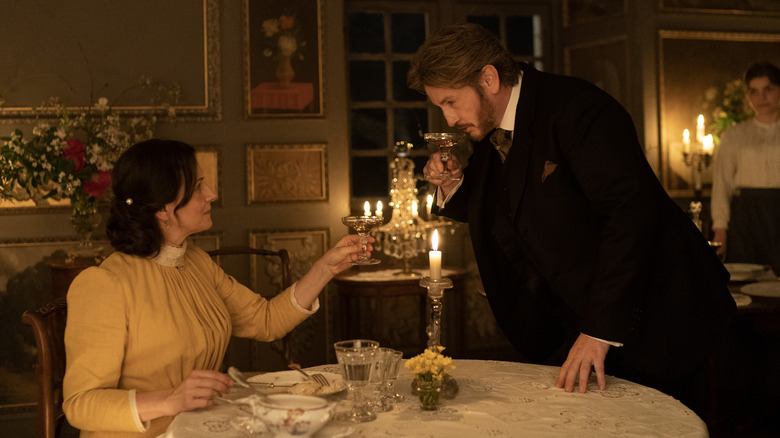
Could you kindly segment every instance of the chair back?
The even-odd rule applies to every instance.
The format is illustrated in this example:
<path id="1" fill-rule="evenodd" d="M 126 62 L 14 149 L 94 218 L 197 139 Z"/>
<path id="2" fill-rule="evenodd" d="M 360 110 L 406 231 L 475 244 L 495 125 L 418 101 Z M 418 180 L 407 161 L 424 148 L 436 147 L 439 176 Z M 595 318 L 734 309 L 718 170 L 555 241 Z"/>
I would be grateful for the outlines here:
<path id="1" fill-rule="evenodd" d="M 32 311 L 25 311 L 22 315 L 22 322 L 32 328 L 34 334 L 37 350 L 35 372 L 38 389 L 38 407 L 37 436 L 41 438 L 54 438 L 60 435 L 65 419 L 62 409 L 63 395 L 62 391 L 65 368 L 65 358 L 64 335 L 67 313 L 67 303 L 65 298 L 61 297 L 52 301 L 42 308 Z"/>
<path id="2" fill-rule="evenodd" d="M 290 260 L 288 251 L 284 248 L 277 251 L 253 248 L 248 246 L 230 246 L 206 252 L 212 257 L 240 255 L 279 257 L 281 272 L 281 291 L 285 290 L 292 285 L 292 277 Z M 277 350 L 281 355 L 286 365 L 294 363 L 293 356 L 293 333 L 292 331 L 281 338 L 281 350 Z M 254 263 L 254 256 L 252 260 Z"/>

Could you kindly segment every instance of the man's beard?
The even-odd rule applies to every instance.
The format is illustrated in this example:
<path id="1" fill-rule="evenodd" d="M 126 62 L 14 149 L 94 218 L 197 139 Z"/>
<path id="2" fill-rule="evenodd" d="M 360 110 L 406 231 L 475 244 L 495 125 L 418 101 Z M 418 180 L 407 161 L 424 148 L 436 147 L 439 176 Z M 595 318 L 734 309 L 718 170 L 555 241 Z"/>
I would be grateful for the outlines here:
<path id="1" fill-rule="evenodd" d="M 475 141 L 479 141 L 485 138 L 485 136 L 497 126 L 495 118 L 495 111 L 493 107 L 487 99 L 481 89 L 477 88 L 476 89 L 479 99 L 478 119 L 476 128 L 478 132 L 468 135 Z"/>

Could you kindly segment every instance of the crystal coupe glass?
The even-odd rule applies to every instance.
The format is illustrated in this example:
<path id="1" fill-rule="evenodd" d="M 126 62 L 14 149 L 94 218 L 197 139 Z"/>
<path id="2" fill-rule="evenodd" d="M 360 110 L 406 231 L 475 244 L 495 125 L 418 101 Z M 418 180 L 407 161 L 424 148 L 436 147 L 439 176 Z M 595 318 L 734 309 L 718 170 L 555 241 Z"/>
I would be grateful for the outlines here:
<path id="1" fill-rule="evenodd" d="M 371 258 L 368 257 L 367 248 L 367 237 L 371 229 L 382 224 L 383 222 L 383 218 L 378 216 L 347 216 L 342 218 L 342 223 L 347 226 L 356 230 L 360 238 L 362 246 L 362 251 L 357 261 L 354 262 L 353 265 L 372 265 L 380 263 L 380 260 Z"/>

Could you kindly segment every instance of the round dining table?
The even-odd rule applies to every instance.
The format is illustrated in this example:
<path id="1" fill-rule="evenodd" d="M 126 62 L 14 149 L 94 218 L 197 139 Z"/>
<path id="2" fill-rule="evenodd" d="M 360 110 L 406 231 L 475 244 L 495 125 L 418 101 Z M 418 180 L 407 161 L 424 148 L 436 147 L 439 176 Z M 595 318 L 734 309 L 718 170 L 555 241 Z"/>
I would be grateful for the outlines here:
<path id="1" fill-rule="evenodd" d="M 422 411 L 418 398 L 411 393 L 412 375 L 404 368 L 395 386 L 397 392 L 404 396 L 404 400 L 395 404 L 392 410 L 378 413 L 376 421 L 352 424 L 332 421 L 315 434 L 313 438 L 356 437 L 412 437 L 416 438 L 457 437 L 708 437 L 706 424 L 692 411 L 677 400 L 657 390 L 608 375 L 606 390 L 598 390 L 594 379 L 590 380 L 587 393 L 567 392 L 554 386 L 559 367 L 500 361 L 455 359 L 455 369 L 450 372 L 460 388 L 454 399 L 441 398 L 438 410 Z M 233 405 L 217 405 L 209 408 L 178 414 L 162 438 L 222 438 L 273 437 L 268 431 L 250 434 L 235 427 L 235 418 L 248 414 Z M 344 393 L 329 396 L 337 405 L 336 410 L 346 410 L 349 406 Z M 308 370 L 332 373 L 340 373 L 339 365 L 321 365 Z"/>

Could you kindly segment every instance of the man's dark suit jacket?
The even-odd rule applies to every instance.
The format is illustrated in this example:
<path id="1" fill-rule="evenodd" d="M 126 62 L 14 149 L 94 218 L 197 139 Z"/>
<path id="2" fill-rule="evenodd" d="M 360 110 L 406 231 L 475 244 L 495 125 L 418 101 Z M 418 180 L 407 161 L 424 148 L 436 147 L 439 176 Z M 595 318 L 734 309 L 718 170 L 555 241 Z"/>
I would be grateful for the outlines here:
<path id="1" fill-rule="evenodd" d="M 493 312 L 501 328 L 515 347 L 531 361 L 548 361 L 556 352 L 562 360 L 579 333 L 625 344 L 609 350 L 606 373 L 642 381 L 683 376 L 701 365 L 735 313 L 735 304 L 726 287 L 729 275 L 687 215 L 669 198 L 647 162 L 629 114 L 615 100 L 594 85 L 578 79 L 540 72 L 524 64 L 512 147 L 503 165 L 488 139 L 476 143 L 464 173 L 465 181 L 439 213 L 468 224 L 481 279 Z"/>

